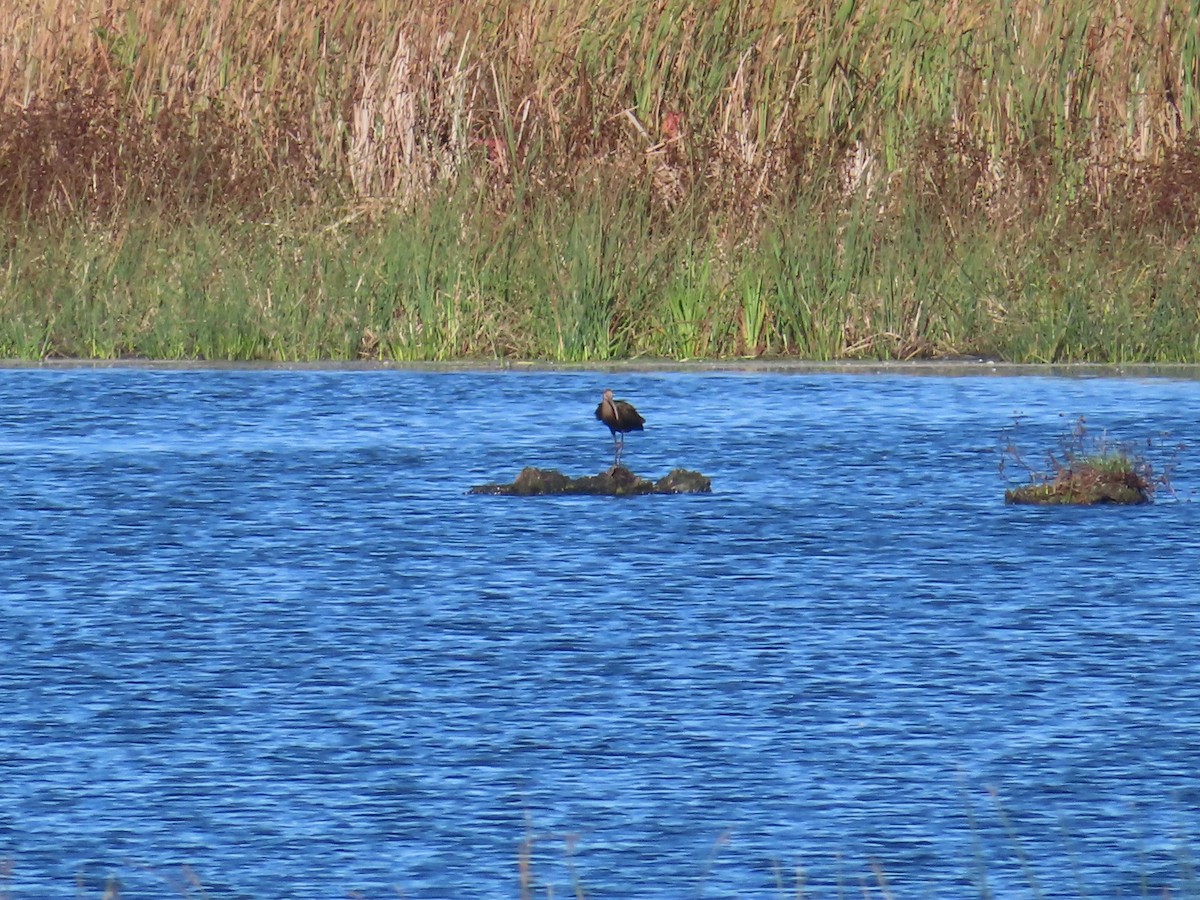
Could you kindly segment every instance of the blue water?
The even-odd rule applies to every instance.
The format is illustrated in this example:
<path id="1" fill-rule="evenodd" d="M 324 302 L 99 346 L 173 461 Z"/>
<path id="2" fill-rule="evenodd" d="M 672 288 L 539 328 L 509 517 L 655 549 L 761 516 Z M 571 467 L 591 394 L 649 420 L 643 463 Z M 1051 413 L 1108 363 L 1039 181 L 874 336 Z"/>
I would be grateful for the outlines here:
<path id="1" fill-rule="evenodd" d="M 837 374 L 0 369 L 0 874 L 0 895 L 15 898 L 99 897 L 114 878 L 126 897 L 305 897 L 520 897 L 523 883 L 535 896 L 618 898 L 857 896 L 886 887 L 895 897 L 1200 896 L 1193 868 L 1200 849 L 1200 504 L 1164 495 L 1150 508 L 1050 510 L 1003 506 L 997 449 L 1015 413 L 1032 458 L 1079 415 L 1129 441 L 1167 432 L 1184 444 L 1174 482 L 1184 495 L 1200 481 L 1200 382 L 1168 379 Z M 712 476 L 711 496 L 529 499 L 467 496 L 471 484 L 511 479 L 527 464 L 593 474 L 611 462 L 611 438 L 591 413 L 608 385 L 646 416 L 647 431 L 629 436 L 625 463 L 653 478 L 681 465 Z"/>

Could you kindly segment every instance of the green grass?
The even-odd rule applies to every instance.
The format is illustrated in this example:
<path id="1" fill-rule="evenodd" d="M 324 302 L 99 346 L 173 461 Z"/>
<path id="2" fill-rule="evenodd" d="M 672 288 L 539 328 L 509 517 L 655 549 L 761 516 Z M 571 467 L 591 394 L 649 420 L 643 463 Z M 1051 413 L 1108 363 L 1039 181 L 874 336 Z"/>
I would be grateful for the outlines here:
<path id="1" fill-rule="evenodd" d="M 826 360 L 852 358 L 897 359 L 975 354 L 1022 362 L 1187 362 L 1200 357 L 1200 238 L 1154 239 L 1104 223 L 1082 227 L 1035 219 L 998 232 L 985 224 L 956 232 L 917 206 L 880 212 L 867 197 L 840 208 L 816 194 L 772 207 L 750 223 L 735 216 L 693 215 L 656 208 L 648 183 L 606 183 L 568 197 L 540 196 L 508 210 L 488 206 L 468 187 L 409 207 L 306 206 L 256 219 L 220 212 L 175 219 L 150 209 L 108 221 L 24 222 L 0 245 L 0 356 L 30 359 L 48 357 L 270 360 L 440 360 L 469 358 L 598 361 L 638 356 L 685 359 L 780 355 Z"/>

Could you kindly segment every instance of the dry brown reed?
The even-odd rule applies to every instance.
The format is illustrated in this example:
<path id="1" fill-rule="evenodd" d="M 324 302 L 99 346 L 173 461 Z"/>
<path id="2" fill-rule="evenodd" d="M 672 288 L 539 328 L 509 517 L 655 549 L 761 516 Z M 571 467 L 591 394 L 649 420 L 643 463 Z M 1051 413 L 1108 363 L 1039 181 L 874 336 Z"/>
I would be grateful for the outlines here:
<path id="1" fill-rule="evenodd" d="M 899 192 L 927 191 L 935 204 L 959 204 L 1001 220 L 1037 202 L 1134 203 L 1149 216 L 1167 213 L 1195 219 L 1200 88 L 1200 34 L 1191 0 L 1133 0 L 1121 4 L 955 1 L 943 5 L 880 0 L 700 4 L 689 0 L 618 0 L 593 5 L 521 0 L 474 4 L 388 0 L 225 0 L 191 5 L 159 0 L 31 0 L 0 7 L 0 203 L 11 211 L 100 208 L 142 199 L 243 202 L 332 191 L 357 198 L 409 199 L 474 164 L 501 200 L 516 201 L 530 191 L 568 189 L 616 170 L 650 177 L 659 201 L 669 208 L 699 194 L 709 208 L 752 208 L 821 178 L 840 190 L 870 190 L 884 203 Z"/>

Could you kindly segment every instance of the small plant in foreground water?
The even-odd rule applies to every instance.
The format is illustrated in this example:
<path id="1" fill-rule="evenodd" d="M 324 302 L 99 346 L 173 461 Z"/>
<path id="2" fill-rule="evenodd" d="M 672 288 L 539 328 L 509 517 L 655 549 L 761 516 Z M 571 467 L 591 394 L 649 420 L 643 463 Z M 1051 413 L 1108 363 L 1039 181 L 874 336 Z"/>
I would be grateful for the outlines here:
<path id="1" fill-rule="evenodd" d="M 1005 491 L 1005 502 L 1017 504 L 1057 504 L 1088 505 L 1105 503 L 1138 504 L 1153 502 L 1157 489 L 1164 489 L 1174 494 L 1170 479 L 1181 446 L 1175 447 L 1173 456 L 1157 471 L 1147 455 L 1158 448 L 1166 433 L 1146 440 L 1144 447 L 1132 443 L 1111 441 L 1105 430 L 1098 434 L 1088 430 L 1085 417 L 1079 416 L 1066 434 L 1060 435 L 1057 448 L 1046 451 L 1046 468 L 1040 468 L 1029 462 L 1017 445 L 1016 435 L 1021 423 L 1020 417 L 1015 417 L 1013 427 L 1004 433 L 1000 464 L 1001 475 L 1007 478 L 1011 469 L 1020 472 L 1026 482 Z"/>

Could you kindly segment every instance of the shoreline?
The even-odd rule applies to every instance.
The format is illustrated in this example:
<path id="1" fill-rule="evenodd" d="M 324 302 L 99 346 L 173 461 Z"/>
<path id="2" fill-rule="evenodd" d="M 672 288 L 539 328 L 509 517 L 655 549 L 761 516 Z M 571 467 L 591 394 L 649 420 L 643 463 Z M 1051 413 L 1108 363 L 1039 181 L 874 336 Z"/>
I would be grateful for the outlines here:
<path id="1" fill-rule="evenodd" d="M 0 359 L 0 370 L 122 369 L 176 371 L 238 370 L 383 372 L 388 371 L 461 372 L 637 372 L 821 374 L 941 376 L 1036 376 L 1131 378 L 1147 377 L 1200 380 L 1200 363 L 1019 363 L 971 358 L 936 360 L 859 360 L 825 361 L 761 358 L 697 360 L 638 359 L 578 362 L 467 359 L 438 361 L 324 360 L 292 361 L 182 360 L 131 358 L 106 359 L 56 358 L 42 360 Z"/>

